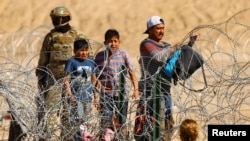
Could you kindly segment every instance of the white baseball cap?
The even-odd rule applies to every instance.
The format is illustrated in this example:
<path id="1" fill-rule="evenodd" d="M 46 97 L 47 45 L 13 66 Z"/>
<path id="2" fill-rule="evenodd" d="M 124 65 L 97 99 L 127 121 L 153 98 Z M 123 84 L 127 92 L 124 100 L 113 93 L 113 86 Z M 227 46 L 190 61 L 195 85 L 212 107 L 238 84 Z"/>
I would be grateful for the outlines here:
<path id="1" fill-rule="evenodd" d="M 147 28 L 145 32 L 144 33 L 144 34 L 148 34 L 148 29 L 158 24 L 164 24 L 164 20 L 159 16 L 154 16 L 150 17 L 147 21 Z"/>

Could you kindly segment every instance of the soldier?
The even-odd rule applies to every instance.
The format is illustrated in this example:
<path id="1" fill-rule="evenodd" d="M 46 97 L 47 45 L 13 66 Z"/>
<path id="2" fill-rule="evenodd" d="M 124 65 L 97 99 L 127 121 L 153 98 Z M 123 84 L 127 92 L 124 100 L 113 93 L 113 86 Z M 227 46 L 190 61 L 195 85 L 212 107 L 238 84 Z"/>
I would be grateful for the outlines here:
<path id="1" fill-rule="evenodd" d="M 57 123 L 60 109 L 62 100 L 63 104 L 63 113 L 60 117 L 61 123 L 62 124 L 60 137 L 64 140 L 68 140 L 66 136 L 69 127 L 68 114 L 65 114 L 67 110 L 67 101 L 64 96 L 64 93 L 62 89 L 63 84 L 64 70 L 66 60 L 73 56 L 73 46 L 74 40 L 80 37 L 86 37 L 78 31 L 73 28 L 69 23 L 71 19 L 71 15 L 69 10 L 65 7 L 61 6 L 53 9 L 50 14 L 51 19 L 54 27 L 45 37 L 42 47 L 40 51 L 40 56 L 38 64 L 36 71 L 36 75 L 38 79 L 38 85 L 40 92 L 38 98 L 38 121 L 39 119 L 38 129 L 45 129 L 42 134 L 43 138 L 50 138 L 55 135 L 57 131 L 60 131 Z M 67 131 L 64 130 L 67 129 Z"/>

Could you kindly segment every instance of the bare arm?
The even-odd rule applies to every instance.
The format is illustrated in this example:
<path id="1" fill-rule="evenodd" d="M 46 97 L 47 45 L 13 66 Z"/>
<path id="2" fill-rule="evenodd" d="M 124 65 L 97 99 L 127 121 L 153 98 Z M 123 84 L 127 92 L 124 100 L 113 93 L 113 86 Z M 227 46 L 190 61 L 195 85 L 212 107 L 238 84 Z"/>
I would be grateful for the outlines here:
<path id="1" fill-rule="evenodd" d="M 72 102 L 76 101 L 76 100 L 71 90 L 70 83 L 70 74 L 68 73 L 66 73 L 64 79 L 64 86 L 66 90 L 67 94 L 70 98 L 70 99 Z"/>
<path id="2" fill-rule="evenodd" d="M 100 82 L 97 78 L 95 73 L 94 72 L 91 76 L 92 81 L 92 85 L 93 85 L 95 90 L 94 91 L 94 103 L 97 109 L 101 108 L 100 107 L 99 96 L 98 94 L 100 94 L 101 88 L 101 83 Z M 98 91 L 100 92 L 97 92 Z"/>
<path id="3" fill-rule="evenodd" d="M 138 98 L 139 100 L 139 93 L 138 86 L 138 82 L 136 77 L 135 72 L 134 70 L 129 70 L 129 74 L 131 79 L 131 82 L 133 86 L 134 90 L 132 98 L 137 100 Z"/>
<path id="4" fill-rule="evenodd" d="M 100 82 L 97 78 L 95 73 L 94 72 L 91 76 L 92 81 L 92 85 L 98 90 L 100 91 L 101 87 L 101 83 Z"/>

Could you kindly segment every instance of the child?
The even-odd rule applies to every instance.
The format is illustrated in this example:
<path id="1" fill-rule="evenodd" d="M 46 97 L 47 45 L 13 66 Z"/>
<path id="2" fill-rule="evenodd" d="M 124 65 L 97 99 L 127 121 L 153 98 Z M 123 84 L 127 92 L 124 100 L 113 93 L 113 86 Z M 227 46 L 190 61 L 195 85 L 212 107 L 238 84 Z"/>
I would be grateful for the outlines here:
<path id="1" fill-rule="evenodd" d="M 191 119 L 186 119 L 183 121 L 182 122 L 179 128 L 180 137 L 181 141 L 196 141 L 198 136 L 199 129 L 198 128 L 198 124 L 195 120 Z"/>
<path id="2" fill-rule="evenodd" d="M 74 54 L 76 55 L 67 60 L 65 67 L 65 87 L 72 106 L 70 114 L 73 119 L 70 121 L 74 124 L 80 119 L 86 118 L 86 116 L 90 113 L 91 109 L 92 93 L 92 84 L 97 81 L 96 80 L 95 69 L 96 71 L 96 65 L 93 60 L 89 57 L 89 47 L 88 43 L 86 39 L 80 38 L 81 39 L 77 39 L 74 43 Z M 95 99 L 96 101 L 96 96 Z M 84 121 L 79 121 L 82 122 Z"/>
<path id="3" fill-rule="evenodd" d="M 119 76 L 121 73 L 121 66 L 124 66 L 125 68 L 128 72 L 134 89 L 133 94 L 133 98 L 138 100 L 139 96 L 138 87 L 137 81 L 129 56 L 128 52 L 123 50 L 119 49 L 120 43 L 120 37 L 118 31 L 114 29 L 110 29 L 106 31 L 105 35 L 105 39 L 104 43 L 107 48 L 103 51 L 98 52 L 96 56 L 95 57 L 95 61 L 97 65 L 99 71 L 98 72 L 98 78 L 100 81 L 103 88 L 103 89 L 100 95 L 100 103 L 103 113 L 103 117 L 106 119 L 102 119 L 102 123 L 114 125 L 115 127 L 119 127 L 123 125 L 120 125 L 125 122 L 127 116 L 128 102 L 127 91 L 125 91 L 126 95 L 124 99 L 125 100 L 120 102 L 122 102 L 123 110 L 119 111 L 115 110 L 116 111 L 116 115 L 122 114 L 123 119 L 124 119 L 121 124 L 121 120 L 118 124 L 117 120 L 113 114 L 114 109 L 117 109 L 118 100 L 120 88 L 119 90 Z M 110 125 L 105 125 L 108 126 Z"/>

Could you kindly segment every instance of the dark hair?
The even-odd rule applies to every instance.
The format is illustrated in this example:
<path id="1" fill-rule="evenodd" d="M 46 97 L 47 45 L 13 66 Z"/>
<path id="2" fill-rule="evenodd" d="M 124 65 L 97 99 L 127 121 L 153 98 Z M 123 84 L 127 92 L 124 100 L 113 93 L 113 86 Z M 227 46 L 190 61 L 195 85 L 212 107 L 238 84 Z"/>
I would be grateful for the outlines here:
<path id="1" fill-rule="evenodd" d="M 76 39 L 74 42 L 74 50 L 78 50 L 82 48 L 88 48 L 89 46 L 87 40 L 82 38 L 78 38 L 80 39 Z"/>
<path id="2" fill-rule="evenodd" d="M 119 39 L 120 38 L 119 33 L 117 30 L 113 29 L 108 29 L 105 34 L 104 40 L 105 39 L 106 40 L 113 38 L 111 37 L 117 37 Z"/>

